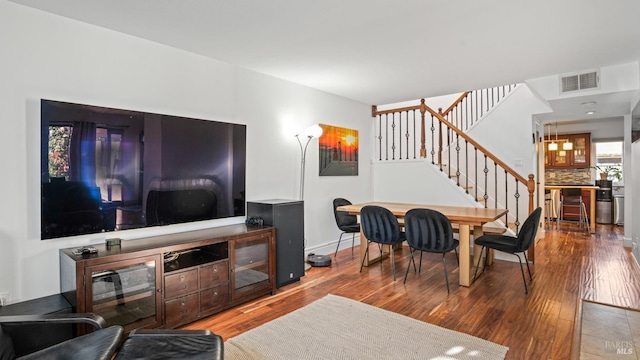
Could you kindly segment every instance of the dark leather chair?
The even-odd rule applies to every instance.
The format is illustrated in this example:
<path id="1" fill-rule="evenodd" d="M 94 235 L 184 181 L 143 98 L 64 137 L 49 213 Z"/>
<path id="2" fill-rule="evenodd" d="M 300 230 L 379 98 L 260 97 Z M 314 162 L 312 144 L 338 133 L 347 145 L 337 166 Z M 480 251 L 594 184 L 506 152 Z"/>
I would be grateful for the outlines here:
<path id="1" fill-rule="evenodd" d="M 474 282 L 476 277 L 480 262 L 482 258 L 482 252 L 486 249 L 492 249 L 517 256 L 520 263 L 520 267 L 526 293 L 528 294 L 528 290 L 523 268 L 522 264 L 522 260 L 518 253 L 523 253 L 531 282 L 532 277 L 527 258 L 526 252 L 534 242 L 537 232 L 542 212 L 542 208 L 538 206 L 528 217 L 525 221 L 516 237 L 508 235 L 484 235 L 475 240 L 475 244 L 482 246 L 480 254 L 474 275 Z M 485 254 L 485 262 L 483 266 L 483 271 L 486 266 L 486 258 L 488 254 Z"/>
<path id="2" fill-rule="evenodd" d="M 457 248 L 459 245 L 459 241 L 453 238 L 453 230 L 450 222 L 446 216 L 436 210 L 419 208 L 410 210 L 406 214 L 404 220 L 405 231 L 407 242 L 411 249 L 411 253 L 407 269 L 404 280 L 405 284 L 412 260 L 415 272 L 415 262 L 414 255 L 415 251 L 420 251 L 420 261 L 419 272 L 421 268 L 422 258 L 423 252 L 436 253 L 441 253 L 444 269 L 445 280 L 449 294 L 449 285 L 446 264 L 446 253 L 455 251 L 457 259 Z"/>
<path id="3" fill-rule="evenodd" d="M 367 239 L 367 248 L 364 256 L 362 260 L 360 271 L 362 271 L 365 259 L 369 257 L 369 247 L 370 243 L 377 243 L 379 248 L 380 253 L 382 256 L 382 245 L 389 245 L 391 249 L 390 255 L 392 264 L 394 282 L 396 278 L 394 252 L 394 246 L 405 241 L 405 233 L 400 231 L 400 227 L 397 219 L 388 209 L 378 206 L 369 205 L 361 208 L 361 225 L 364 235 Z"/>
<path id="4" fill-rule="evenodd" d="M 336 211 L 339 206 L 349 205 L 353 204 L 351 202 L 343 198 L 337 198 L 333 200 L 333 205 L 334 215 L 337 226 L 342 232 L 339 239 L 334 255 L 334 257 L 336 256 L 338 251 L 342 236 L 347 233 L 352 233 L 352 256 L 355 242 L 355 233 L 360 233 L 360 225 L 357 221 L 357 216 L 348 214 L 348 213 L 341 211 Z"/>
<path id="5" fill-rule="evenodd" d="M 0 359 L 76 359 L 81 360 L 92 359 L 111 360 L 117 351 L 116 359 L 223 359 L 223 345 L 222 338 L 206 330 L 134 330 L 118 349 L 124 332 L 122 327 L 118 325 L 107 327 L 104 319 L 98 315 L 92 314 L 64 313 L 60 314 L 12 316 L 0 316 Z M 88 323 L 96 329 L 91 333 L 55 344 L 41 344 L 40 348 L 31 353 L 25 354 L 14 352 L 14 344 L 29 340 L 23 337 L 36 336 L 19 330 L 21 326 L 36 324 Z"/>
<path id="6" fill-rule="evenodd" d="M 578 224 L 588 232 L 590 226 L 585 204 L 582 197 L 582 189 L 578 188 L 563 188 L 561 191 L 561 195 L 557 213 L 558 215 L 556 225 L 559 230 L 561 221 L 564 221 L 564 208 L 575 208 L 579 215 Z"/>

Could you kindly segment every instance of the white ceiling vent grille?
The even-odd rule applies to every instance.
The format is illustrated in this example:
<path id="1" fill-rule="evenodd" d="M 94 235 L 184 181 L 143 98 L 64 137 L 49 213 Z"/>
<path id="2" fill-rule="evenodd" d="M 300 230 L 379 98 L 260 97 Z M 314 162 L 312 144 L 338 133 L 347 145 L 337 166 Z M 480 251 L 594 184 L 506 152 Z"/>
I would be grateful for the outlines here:
<path id="1" fill-rule="evenodd" d="M 597 89 L 599 86 L 599 75 L 597 70 L 578 74 L 565 75 L 560 77 L 561 87 L 561 92 L 564 93 L 574 91 L 590 89 Z"/>

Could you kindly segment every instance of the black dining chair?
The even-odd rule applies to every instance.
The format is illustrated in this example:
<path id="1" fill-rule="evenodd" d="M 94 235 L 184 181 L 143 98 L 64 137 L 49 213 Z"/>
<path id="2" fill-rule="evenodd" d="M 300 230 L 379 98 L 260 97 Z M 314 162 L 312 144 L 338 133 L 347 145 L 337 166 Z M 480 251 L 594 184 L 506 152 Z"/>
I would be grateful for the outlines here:
<path id="1" fill-rule="evenodd" d="M 372 242 L 377 244 L 382 257 L 382 245 L 389 245 L 391 249 L 390 254 L 392 265 L 394 282 L 396 278 L 394 252 L 394 246 L 405 241 L 405 233 L 400 231 L 400 227 L 397 218 L 386 208 L 378 206 L 369 205 L 361 208 L 361 223 L 362 231 L 367 240 L 367 247 L 362 260 L 360 271 L 361 272 L 364 265 L 365 259 L 368 259 L 369 253 L 369 246 Z"/>
<path id="2" fill-rule="evenodd" d="M 333 205 L 334 215 L 337 226 L 342 232 L 340 235 L 339 240 L 334 254 L 334 258 L 336 256 L 338 251 L 342 236 L 345 234 L 350 233 L 352 234 L 352 256 L 355 242 L 355 233 L 360 233 L 360 225 L 357 221 L 357 215 L 351 215 L 346 212 L 337 210 L 338 207 L 346 205 L 353 205 L 350 201 L 343 198 L 337 198 L 333 200 Z"/>
<path id="3" fill-rule="evenodd" d="M 450 222 L 446 216 L 436 210 L 419 208 L 408 211 L 405 216 L 404 223 L 406 238 L 411 251 L 409 262 L 404 280 L 405 284 L 412 260 L 415 272 L 415 264 L 414 253 L 420 250 L 420 264 L 418 272 L 421 270 L 422 258 L 423 252 L 436 253 L 441 253 L 444 269 L 445 280 L 449 294 L 449 285 L 446 264 L 446 253 L 454 251 L 458 259 L 457 250 L 460 241 L 453 239 L 453 230 Z"/>
<path id="4" fill-rule="evenodd" d="M 525 221 L 516 237 L 508 235 L 484 235 L 475 240 L 475 245 L 482 246 L 478 262 L 474 274 L 474 281 L 475 281 L 480 262 L 482 258 L 482 252 L 485 251 L 485 261 L 483 265 L 483 272 L 485 270 L 488 253 L 485 249 L 492 249 L 517 256 L 520 263 L 520 267 L 525 289 L 525 293 L 528 294 L 528 290 L 523 268 L 522 264 L 522 260 L 518 253 L 523 253 L 530 279 L 532 282 L 532 277 L 527 258 L 526 252 L 534 242 L 538 229 L 542 211 L 542 207 L 537 207 L 528 217 Z"/>

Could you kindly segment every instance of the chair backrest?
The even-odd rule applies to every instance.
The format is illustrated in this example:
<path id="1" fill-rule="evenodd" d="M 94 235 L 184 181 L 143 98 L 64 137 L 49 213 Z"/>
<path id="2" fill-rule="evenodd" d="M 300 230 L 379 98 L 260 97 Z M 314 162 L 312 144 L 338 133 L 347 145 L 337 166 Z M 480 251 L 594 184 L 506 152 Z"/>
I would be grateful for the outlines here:
<path id="1" fill-rule="evenodd" d="M 443 214 L 435 210 L 419 208 L 408 211 L 404 220 L 405 231 L 407 242 L 412 248 L 424 251 L 443 253 L 451 251 L 456 247 L 456 243 L 453 237 L 453 232 L 451 224 L 447 217 Z"/>
<path id="2" fill-rule="evenodd" d="M 542 208 L 538 207 L 530 214 L 523 224 L 517 237 L 517 247 L 516 252 L 521 252 L 529 249 L 529 248 L 533 243 L 535 239 L 537 232 L 542 210 Z"/>
<path id="3" fill-rule="evenodd" d="M 366 238 L 370 241 L 382 244 L 396 244 L 402 241 L 399 224 L 397 219 L 388 209 L 378 206 L 369 205 L 362 208 L 361 211 L 361 228 Z"/>
<path id="4" fill-rule="evenodd" d="M 337 198 L 333 200 L 333 207 L 335 220 L 338 227 L 343 231 L 342 227 L 350 225 L 354 225 L 357 224 L 357 215 L 351 215 L 346 212 L 342 211 L 337 211 L 338 206 L 351 205 L 353 204 L 351 202 L 343 198 Z"/>
<path id="5" fill-rule="evenodd" d="M 567 197 L 581 197 L 582 195 L 582 189 L 578 188 L 563 188 L 561 191 L 562 196 Z"/>

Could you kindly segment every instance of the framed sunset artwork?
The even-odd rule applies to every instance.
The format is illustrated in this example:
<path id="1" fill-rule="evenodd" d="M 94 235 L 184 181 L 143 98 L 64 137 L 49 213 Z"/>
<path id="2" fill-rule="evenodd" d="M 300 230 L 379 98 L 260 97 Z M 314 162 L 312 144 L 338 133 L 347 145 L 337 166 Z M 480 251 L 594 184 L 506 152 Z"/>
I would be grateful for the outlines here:
<path id="1" fill-rule="evenodd" d="M 358 176 L 358 159 L 359 155 L 358 146 L 358 131 L 351 129 L 328 125 L 320 124 L 323 130 L 323 132 L 319 139 L 319 176 Z"/>

